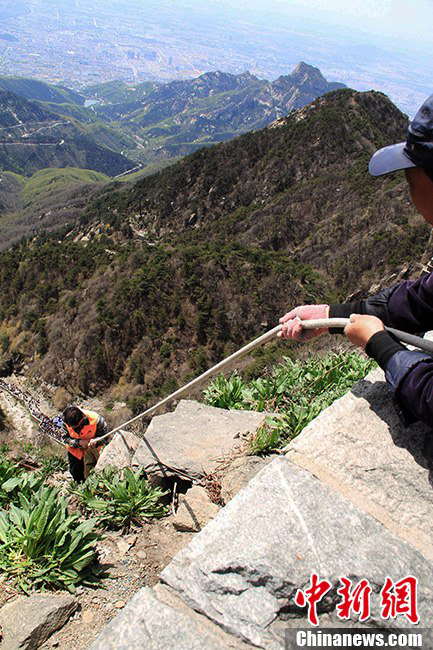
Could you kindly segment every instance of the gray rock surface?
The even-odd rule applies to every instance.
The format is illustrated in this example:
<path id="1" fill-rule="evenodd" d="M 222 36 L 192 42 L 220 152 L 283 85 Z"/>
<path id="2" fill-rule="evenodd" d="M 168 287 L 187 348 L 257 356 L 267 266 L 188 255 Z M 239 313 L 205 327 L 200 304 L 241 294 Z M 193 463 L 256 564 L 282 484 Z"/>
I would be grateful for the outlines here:
<path id="1" fill-rule="evenodd" d="M 129 467 L 135 452 L 141 440 L 136 435 L 131 432 L 120 430 L 118 433 L 114 434 L 113 438 L 106 447 L 102 451 L 95 468 L 95 471 L 102 471 L 105 467 L 110 466 L 116 467 L 120 469 L 125 467 Z"/>
<path id="2" fill-rule="evenodd" d="M 20 597 L 4 605 L 0 610 L 0 624 L 3 634 L 3 640 L 1 644 L 1 650 L 16 650 L 20 649 L 33 650 L 40 647 L 49 637 L 52 633 L 61 628 L 77 608 L 78 604 L 74 597 L 70 595 L 44 595 L 40 594 L 29 597 Z"/>
<path id="3" fill-rule="evenodd" d="M 177 511 L 171 522 L 175 528 L 180 531 L 197 532 L 201 530 L 218 512 L 220 508 L 211 501 L 205 489 L 199 486 L 194 486 L 184 494 L 179 495 Z"/>
<path id="4" fill-rule="evenodd" d="M 193 479 L 200 479 L 204 474 L 211 473 L 216 469 L 219 459 L 230 452 L 234 447 L 242 442 L 242 438 L 249 433 L 254 433 L 268 414 L 249 411 L 228 410 L 207 406 L 196 401 L 182 400 L 174 412 L 154 417 L 147 430 L 144 439 L 139 445 L 132 460 L 132 466 L 143 466 L 148 474 L 164 476 L 177 475 L 185 475 Z"/>
<path id="5" fill-rule="evenodd" d="M 391 625 L 381 619 L 377 594 L 388 575 L 396 581 L 413 574 L 418 578 L 418 608 L 422 627 L 428 627 L 433 616 L 433 567 L 419 552 L 392 534 L 374 519 L 361 511 L 335 491 L 324 485 L 308 472 L 298 467 L 284 457 L 276 459 L 257 474 L 173 560 L 161 573 L 162 580 L 178 592 L 189 605 L 220 625 L 227 631 L 261 647 L 284 648 L 284 627 L 306 627 L 305 613 L 294 605 L 293 599 L 297 589 L 309 586 L 312 572 L 338 586 L 340 576 L 350 576 L 355 582 L 365 577 L 377 591 L 372 596 L 372 617 L 369 624 Z M 334 591 L 326 601 L 327 612 L 320 620 L 328 625 L 339 625 L 335 610 L 337 597 Z M 400 616 L 392 625 L 396 627 L 408 627 L 406 619 Z M 345 625 L 360 627 L 356 617 Z"/>
<path id="6" fill-rule="evenodd" d="M 273 459 L 269 457 L 247 456 L 242 455 L 235 459 L 225 471 L 221 481 L 221 495 L 225 504 L 236 495 L 239 490 L 243 487 L 264 467 Z"/>
<path id="7" fill-rule="evenodd" d="M 142 588 L 130 601 L 120 614 L 107 625 L 94 643 L 90 646 L 89 650 L 223 650 L 232 647 L 239 647 L 235 639 L 231 642 L 216 628 L 212 628 L 207 621 L 199 621 L 192 611 L 189 615 L 187 608 L 180 609 L 164 602 L 156 596 L 151 588 Z"/>
<path id="8" fill-rule="evenodd" d="M 391 393 L 385 382 L 382 371 L 378 369 L 356 384 L 352 390 L 326 409 L 303 430 L 287 447 L 287 456 L 290 460 L 311 471 L 324 482 L 336 489 L 365 511 L 373 515 L 393 532 L 417 547 L 427 557 L 433 561 L 433 546 L 431 541 L 433 536 L 433 433 L 426 426 L 418 424 L 405 428 L 400 421 L 393 405 Z"/>

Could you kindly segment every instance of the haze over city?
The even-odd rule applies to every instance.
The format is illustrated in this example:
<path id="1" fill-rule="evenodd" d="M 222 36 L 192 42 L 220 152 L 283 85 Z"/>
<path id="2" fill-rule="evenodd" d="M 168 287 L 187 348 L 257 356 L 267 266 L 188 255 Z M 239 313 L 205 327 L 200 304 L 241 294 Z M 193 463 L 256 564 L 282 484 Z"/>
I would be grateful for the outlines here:
<path id="1" fill-rule="evenodd" d="M 260 0 L 215 0 L 205 3 L 200 0 L 132 0 L 128 2 L 107 0 L 54 0 L 48 5 L 40 0 L 6 1 L 0 11 L 2 26 L 0 30 L 0 74 L 30 76 L 79 88 L 103 81 L 118 79 L 132 82 L 191 78 L 212 70 L 239 73 L 247 70 L 262 78 L 273 79 L 290 71 L 299 60 L 318 66 L 329 80 L 342 82 L 358 90 L 377 89 L 384 92 L 411 116 L 425 96 L 431 92 L 428 51 L 430 39 L 429 28 L 433 14 L 432 2 L 425 0 L 418 0 L 410 5 L 402 0 L 354 1 L 348 4 L 340 0 L 271 0 L 267 2 Z"/>

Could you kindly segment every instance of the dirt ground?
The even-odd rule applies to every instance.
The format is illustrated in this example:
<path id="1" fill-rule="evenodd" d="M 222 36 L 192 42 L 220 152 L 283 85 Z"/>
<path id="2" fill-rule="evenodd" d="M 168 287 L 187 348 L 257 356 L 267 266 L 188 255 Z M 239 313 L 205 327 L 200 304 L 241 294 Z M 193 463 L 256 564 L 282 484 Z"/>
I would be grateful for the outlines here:
<path id="1" fill-rule="evenodd" d="M 113 617 L 117 615 L 135 593 L 143 586 L 153 586 L 158 580 L 159 573 L 180 549 L 188 543 L 194 533 L 181 533 L 175 530 L 171 523 L 171 516 L 151 523 L 145 523 L 142 527 L 131 530 L 129 534 L 123 535 L 119 532 L 106 532 L 103 539 L 98 545 L 99 555 L 101 563 L 109 575 L 102 580 L 98 588 L 79 588 L 76 593 L 80 608 L 64 627 L 53 635 L 41 648 L 58 648 L 62 650 L 84 650 L 95 640 L 101 630 Z"/>

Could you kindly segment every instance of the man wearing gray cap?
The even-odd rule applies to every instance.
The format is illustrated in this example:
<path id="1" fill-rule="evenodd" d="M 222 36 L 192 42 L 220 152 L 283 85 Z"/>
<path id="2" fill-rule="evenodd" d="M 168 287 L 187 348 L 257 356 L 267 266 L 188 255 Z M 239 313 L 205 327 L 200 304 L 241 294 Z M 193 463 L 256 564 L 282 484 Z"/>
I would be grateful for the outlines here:
<path id="1" fill-rule="evenodd" d="M 411 351 L 399 343 L 384 329 L 384 325 L 414 333 L 420 333 L 433 329 L 433 272 L 415 281 L 405 281 L 366 299 L 340 305 L 303 305 L 292 310 L 279 319 L 283 326 L 280 336 L 285 339 L 304 340 L 325 333 L 326 329 L 307 330 L 303 332 L 300 320 L 334 317 L 350 317 L 350 322 L 343 331 L 351 342 L 365 349 L 366 353 L 377 361 L 384 370 L 387 381 L 395 391 L 395 396 L 407 422 L 419 420 L 431 425 L 433 421 L 433 357 L 420 351 Z M 374 177 L 404 169 L 414 205 L 427 222 L 433 225 L 433 94 L 423 104 L 409 126 L 406 141 L 382 148 L 373 155 L 369 164 L 369 171 Z"/>

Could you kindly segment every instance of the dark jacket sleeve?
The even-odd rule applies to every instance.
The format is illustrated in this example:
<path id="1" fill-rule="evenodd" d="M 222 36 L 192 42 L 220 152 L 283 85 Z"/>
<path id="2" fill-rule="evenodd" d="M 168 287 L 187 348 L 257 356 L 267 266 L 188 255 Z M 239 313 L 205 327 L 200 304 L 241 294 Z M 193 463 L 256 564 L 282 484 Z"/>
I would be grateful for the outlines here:
<path id="1" fill-rule="evenodd" d="M 433 357 L 419 351 L 409 350 L 398 342 L 387 332 L 379 332 L 372 337 L 366 347 L 367 354 L 376 360 L 385 372 L 386 379 L 394 391 L 396 401 L 407 423 L 420 420 L 431 426 L 433 422 Z M 330 307 L 330 317 L 349 317 L 351 313 L 357 313 L 377 316 L 387 325 L 412 333 L 421 333 L 433 329 L 433 272 L 416 280 L 403 282 L 366 299 Z M 342 329 L 333 331 L 342 333 Z"/>
<path id="2" fill-rule="evenodd" d="M 388 383 L 394 391 L 395 400 L 406 425 L 419 420 L 431 426 L 433 419 L 433 356 L 417 350 L 410 350 L 396 341 L 392 335 L 384 330 L 373 335 L 368 342 L 365 350 L 368 355 L 376 360 L 384 371 Z"/>
<path id="3" fill-rule="evenodd" d="M 433 358 L 416 359 L 417 351 L 408 351 L 404 354 L 413 354 L 412 363 L 411 367 L 405 372 L 403 372 L 395 390 L 395 397 L 398 404 L 402 410 L 408 422 L 421 421 L 431 427 L 433 422 Z"/>
<path id="4" fill-rule="evenodd" d="M 410 333 L 420 333 L 433 329 L 433 272 L 413 281 L 406 281 L 392 287 L 385 289 L 377 294 L 366 299 L 343 304 L 330 306 L 330 317 L 349 317 L 351 313 L 374 315 L 381 319 L 385 324 Z M 333 331 L 341 333 L 342 329 Z"/>

